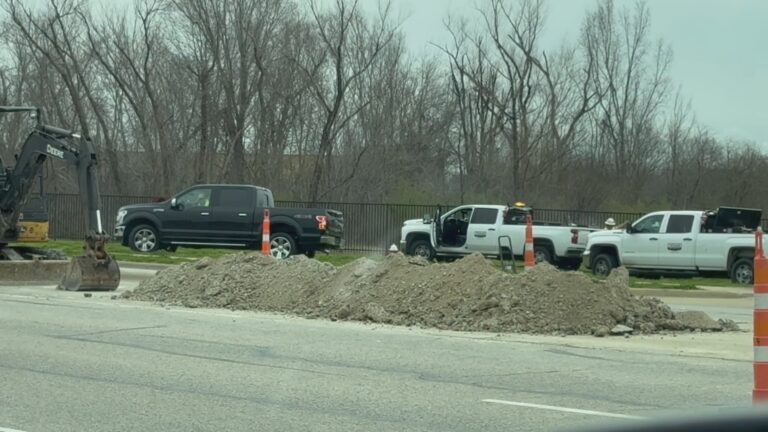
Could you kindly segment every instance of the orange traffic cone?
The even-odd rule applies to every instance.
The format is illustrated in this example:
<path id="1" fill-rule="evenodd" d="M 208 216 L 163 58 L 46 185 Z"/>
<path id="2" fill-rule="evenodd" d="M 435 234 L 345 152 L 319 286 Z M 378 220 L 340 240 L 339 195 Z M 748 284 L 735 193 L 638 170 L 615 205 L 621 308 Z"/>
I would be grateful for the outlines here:
<path id="1" fill-rule="evenodd" d="M 763 244 L 763 231 L 759 227 L 755 234 L 755 247 L 753 269 L 753 294 L 754 298 L 753 329 L 754 334 L 753 341 L 754 348 L 753 371 L 754 376 L 753 403 L 768 404 L 768 258 L 764 257 Z"/>
<path id="2" fill-rule="evenodd" d="M 524 264 L 525 270 L 529 270 L 534 267 L 535 263 L 534 252 L 533 231 L 532 226 L 532 218 L 529 214 L 526 218 L 525 236 L 524 257 Z"/>
<path id="3" fill-rule="evenodd" d="M 263 255 L 267 256 L 271 255 L 270 238 L 270 219 L 269 210 L 265 208 L 264 212 L 262 228 L 262 246 L 261 251 Z"/>

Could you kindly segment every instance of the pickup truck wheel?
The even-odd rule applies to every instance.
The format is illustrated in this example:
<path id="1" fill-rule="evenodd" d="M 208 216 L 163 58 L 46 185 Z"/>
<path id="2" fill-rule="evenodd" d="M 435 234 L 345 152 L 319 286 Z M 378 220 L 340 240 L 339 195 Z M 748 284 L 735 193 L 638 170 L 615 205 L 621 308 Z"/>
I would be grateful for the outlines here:
<path id="1" fill-rule="evenodd" d="M 546 262 L 550 264 L 553 262 L 552 255 L 550 251 L 547 247 L 543 246 L 534 246 L 534 259 L 535 263 Z"/>
<path id="2" fill-rule="evenodd" d="M 132 229 L 129 235 L 129 245 L 132 250 L 145 253 L 154 252 L 160 248 L 160 244 L 159 237 L 155 228 L 149 225 L 139 225 Z"/>
<path id="3" fill-rule="evenodd" d="M 742 258 L 734 262 L 731 269 L 731 278 L 733 282 L 740 284 L 751 284 L 753 281 L 753 261 L 748 258 Z"/>
<path id="4" fill-rule="evenodd" d="M 286 259 L 295 253 L 296 249 L 295 241 L 291 235 L 284 233 L 276 233 L 271 235 L 270 240 L 270 250 L 271 256 L 277 259 Z"/>
<path id="5" fill-rule="evenodd" d="M 615 257 L 611 255 L 607 254 L 598 254 L 594 259 L 592 266 L 592 273 L 598 276 L 606 277 L 610 274 L 613 269 L 617 267 L 617 263 Z"/>
<path id="6" fill-rule="evenodd" d="M 436 253 L 429 241 L 425 240 L 415 240 L 411 246 L 411 254 L 417 256 L 421 257 L 427 260 L 431 260 L 435 258 Z"/>

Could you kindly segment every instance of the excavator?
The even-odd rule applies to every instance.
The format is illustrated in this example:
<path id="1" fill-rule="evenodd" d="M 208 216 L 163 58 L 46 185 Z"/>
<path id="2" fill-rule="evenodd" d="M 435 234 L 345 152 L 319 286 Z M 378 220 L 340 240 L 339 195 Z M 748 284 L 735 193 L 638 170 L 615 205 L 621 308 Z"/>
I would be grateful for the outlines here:
<path id="1" fill-rule="evenodd" d="M 6 167 L 0 159 L 0 260 L 20 261 L 26 259 L 23 249 L 11 245 L 19 240 L 21 233 L 20 213 L 30 197 L 35 180 L 40 174 L 47 160 L 60 160 L 74 166 L 77 171 L 79 190 L 85 206 L 87 229 L 83 255 L 72 258 L 57 288 L 72 291 L 113 291 L 118 287 L 120 280 L 119 264 L 104 250 L 108 237 L 103 228 L 100 209 L 100 198 L 97 176 L 97 158 L 94 145 L 90 138 L 82 136 L 71 131 L 41 123 L 42 110 L 36 107 L 14 106 L 0 106 L 0 113 L 29 113 L 36 121 L 16 158 L 14 166 Z"/>

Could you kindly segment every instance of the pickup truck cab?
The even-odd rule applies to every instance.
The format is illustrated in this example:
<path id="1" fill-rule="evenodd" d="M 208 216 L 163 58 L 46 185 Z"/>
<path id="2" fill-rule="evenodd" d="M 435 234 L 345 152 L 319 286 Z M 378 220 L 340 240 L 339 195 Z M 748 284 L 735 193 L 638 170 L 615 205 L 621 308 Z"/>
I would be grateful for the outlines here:
<path id="1" fill-rule="evenodd" d="M 407 254 L 420 256 L 427 259 L 439 257 L 458 257 L 477 252 L 490 257 L 503 253 L 522 258 L 524 252 L 525 236 L 525 217 L 532 214 L 533 210 L 521 204 L 514 206 L 492 205 L 466 205 L 454 208 L 442 216 L 438 212 L 434 218 L 426 216 L 422 219 L 406 220 L 401 229 L 401 249 Z M 539 222 L 534 220 L 533 226 L 534 248 L 534 255 L 537 262 L 545 261 L 563 268 L 577 269 L 581 264 L 583 254 L 590 229 Z M 509 252 L 510 243 L 513 248 Z"/>
<path id="2" fill-rule="evenodd" d="M 204 184 L 191 187 L 163 202 L 132 205 L 121 207 L 117 214 L 114 236 L 122 240 L 122 244 L 138 252 L 151 252 L 161 249 L 174 251 L 179 246 L 197 248 L 211 247 L 222 248 L 260 248 L 262 240 L 262 226 L 265 208 L 270 211 L 270 246 L 272 255 L 278 259 L 301 253 L 311 256 L 318 250 L 341 248 L 343 241 L 343 220 L 341 212 L 332 210 L 311 208 L 275 208 L 272 192 L 266 188 L 248 185 Z"/>
<path id="3" fill-rule="evenodd" d="M 733 208 L 721 208 L 716 211 L 662 211 L 649 213 L 624 229 L 606 230 L 590 234 L 585 254 L 585 262 L 595 275 L 607 276 L 614 267 L 622 266 L 640 272 L 659 274 L 667 272 L 671 273 L 692 272 L 698 273 L 717 272 L 726 272 L 734 282 L 748 284 L 752 282 L 754 247 L 754 232 L 761 222 L 761 210 Z"/>

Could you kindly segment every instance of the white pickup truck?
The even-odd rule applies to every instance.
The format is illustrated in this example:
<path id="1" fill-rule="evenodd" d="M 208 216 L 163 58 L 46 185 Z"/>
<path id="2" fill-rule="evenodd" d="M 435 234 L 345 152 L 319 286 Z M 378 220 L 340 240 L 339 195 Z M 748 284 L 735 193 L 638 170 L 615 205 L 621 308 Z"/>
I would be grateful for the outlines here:
<path id="1" fill-rule="evenodd" d="M 512 246 L 512 254 L 516 257 L 523 257 L 525 237 L 525 217 L 533 211 L 523 205 L 512 206 L 494 205 L 465 205 L 450 210 L 444 215 L 437 214 L 434 218 L 426 216 L 422 219 L 406 220 L 401 229 L 400 249 L 405 253 L 431 259 L 438 257 L 458 257 L 472 253 L 479 252 L 486 256 L 497 256 L 502 253 L 509 257 L 509 242 Z M 590 229 L 537 222 L 534 217 L 533 231 L 534 245 L 534 255 L 537 262 L 545 261 L 566 269 L 577 269 L 580 265 Z"/>
<path id="2" fill-rule="evenodd" d="M 591 233 L 584 255 L 586 265 L 594 274 L 604 276 L 609 274 L 614 267 L 621 266 L 639 272 L 658 274 L 665 273 L 696 272 L 700 274 L 726 272 L 734 282 L 746 284 L 752 283 L 754 247 L 754 232 L 761 223 L 761 210 L 733 208 L 720 208 L 716 211 L 663 211 L 647 214 L 624 229 L 607 230 Z"/>

